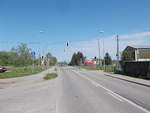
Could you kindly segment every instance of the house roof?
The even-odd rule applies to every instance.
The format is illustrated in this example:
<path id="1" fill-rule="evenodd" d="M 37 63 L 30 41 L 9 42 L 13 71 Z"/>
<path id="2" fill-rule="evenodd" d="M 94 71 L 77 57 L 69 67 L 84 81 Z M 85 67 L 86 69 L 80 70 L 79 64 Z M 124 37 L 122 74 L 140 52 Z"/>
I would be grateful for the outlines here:
<path id="1" fill-rule="evenodd" d="M 150 49 L 150 45 L 131 45 L 128 47 L 131 47 L 137 49 Z"/>

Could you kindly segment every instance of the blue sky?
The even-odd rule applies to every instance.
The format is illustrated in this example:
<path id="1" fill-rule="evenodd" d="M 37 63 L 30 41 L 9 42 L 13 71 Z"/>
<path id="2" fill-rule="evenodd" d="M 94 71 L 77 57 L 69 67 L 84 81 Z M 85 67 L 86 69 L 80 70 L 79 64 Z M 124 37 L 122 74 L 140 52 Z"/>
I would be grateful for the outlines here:
<path id="1" fill-rule="evenodd" d="M 54 55 L 60 60 L 69 60 L 73 52 L 81 51 L 89 58 L 97 56 L 97 46 L 96 39 L 98 38 L 102 39 L 99 41 L 105 40 L 105 45 L 106 51 L 110 53 L 114 59 L 115 57 L 115 35 L 118 34 L 120 35 L 120 51 L 127 45 L 131 44 L 146 45 L 150 44 L 150 20 L 150 10 L 149 3 L 150 5 L 150 0 L 0 0 L 0 50 L 8 50 L 13 47 L 22 42 L 27 43 L 30 48 L 35 51 L 39 51 L 45 53 L 49 51 Z M 68 40 L 69 46 L 64 54 L 65 44 Z M 99 31 L 104 30 L 104 33 L 100 34 Z M 44 33 L 40 33 L 41 30 Z"/>

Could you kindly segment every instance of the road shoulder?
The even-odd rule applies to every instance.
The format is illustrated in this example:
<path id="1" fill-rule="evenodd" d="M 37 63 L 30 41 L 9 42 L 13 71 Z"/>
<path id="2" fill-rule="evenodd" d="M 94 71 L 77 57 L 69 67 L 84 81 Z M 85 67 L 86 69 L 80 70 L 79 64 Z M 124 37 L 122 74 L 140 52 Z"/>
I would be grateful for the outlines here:
<path id="1" fill-rule="evenodd" d="M 90 72 L 102 73 L 107 76 L 115 78 L 126 81 L 130 82 L 141 85 L 145 86 L 150 87 L 150 80 L 146 80 L 138 78 L 130 77 L 125 75 L 117 74 L 110 73 L 104 72 L 100 70 L 94 70 L 93 72 L 93 70 Z"/>
<path id="2" fill-rule="evenodd" d="M 43 80 L 44 82 L 43 77 L 47 75 L 46 74 L 54 71 L 54 67 L 53 67 L 49 68 L 49 69 L 39 73 L 28 76 L 20 77 L 5 79 L 0 79 L 0 89 L 4 89 L 14 87 L 19 86 L 19 87 L 23 85 L 28 85 L 42 82 Z"/>

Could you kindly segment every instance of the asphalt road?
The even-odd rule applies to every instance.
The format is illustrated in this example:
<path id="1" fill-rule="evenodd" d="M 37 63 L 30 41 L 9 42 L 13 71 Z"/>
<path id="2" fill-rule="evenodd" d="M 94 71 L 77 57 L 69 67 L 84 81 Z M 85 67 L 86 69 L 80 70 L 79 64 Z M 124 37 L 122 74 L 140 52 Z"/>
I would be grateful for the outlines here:
<path id="1" fill-rule="evenodd" d="M 0 81 L 1 83 L 8 82 L 13 83 L 8 85 L 3 84 L 2 87 L 5 89 L 0 89 L 0 113 L 150 113 L 150 87 L 147 87 L 132 83 L 118 79 L 106 76 L 101 72 L 93 72 L 81 69 L 74 68 L 70 67 L 59 67 L 58 72 L 59 76 L 55 79 L 45 81 L 41 78 L 46 75 L 47 71 L 31 76 L 28 76 L 20 78 L 8 79 Z"/>
<path id="2" fill-rule="evenodd" d="M 106 76 L 102 73 L 97 74 L 97 73 L 92 72 L 74 68 L 68 67 L 62 67 L 59 72 L 61 76 L 57 79 L 57 94 L 56 109 L 56 113 L 150 113 L 150 88 L 125 81 L 114 78 L 107 76 Z"/>
<path id="3" fill-rule="evenodd" d="M 30 76 L 20 77 L 19 78 L 5 79 L 0 80 L 2 82 L 12 82 L 12 84 L 2 84 L 3 89 L 0 89 L 0 113 L 55 113 L 56 106 L 56 97 L 55 79 L 51 80 L 43 80 L 43 78 L 48 71 L 49 70 L 44 71 L 44 72 Z M 51 70 L 50 68 L 49 73 Z M 0 85 L 1 87 L 1 83 Z"/>

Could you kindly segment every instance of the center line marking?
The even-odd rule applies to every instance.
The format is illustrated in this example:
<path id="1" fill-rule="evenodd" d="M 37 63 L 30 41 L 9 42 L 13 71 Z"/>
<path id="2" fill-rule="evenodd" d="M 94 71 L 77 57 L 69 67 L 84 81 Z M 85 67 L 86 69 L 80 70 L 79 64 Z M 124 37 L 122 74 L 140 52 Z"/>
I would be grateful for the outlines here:
<path id="1" fill-rule="evenodd" d="M 149 111 L 141 106 L 140 106 L 133 102 L 129 100 L 124 97 L 123 97 L 120 95 L 112 91 L 107 88 L 106 88 L 100 84 L 96 82 L 88 77 L 87 77 L 82 74 L 80 74 L 80 73 L 73 70 L 72 71 L 76 73 L 81 77 L 85 79 L 86 79 L 91 82 L 94 86 L 103 88 L 105 90 L 108 92 L 109 92 L 109 94 L 115 98 L 118 97 L 116 98 L 121 99 L 125 101 L 139 109 L 145 112 L 146 113 L 150 113 L 150 111 Z M 115 95 L 115 96 L 114 97 L 114 95 Z"/>

